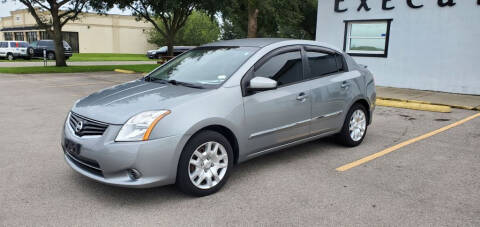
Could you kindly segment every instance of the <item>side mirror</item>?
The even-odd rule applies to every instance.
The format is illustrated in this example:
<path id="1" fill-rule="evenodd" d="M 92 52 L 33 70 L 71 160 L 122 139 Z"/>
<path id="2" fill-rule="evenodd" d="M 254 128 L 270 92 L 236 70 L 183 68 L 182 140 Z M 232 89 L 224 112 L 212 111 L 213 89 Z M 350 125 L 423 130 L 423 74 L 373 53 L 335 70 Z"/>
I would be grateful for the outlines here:
<path id="1" fill-rule="evenodd" d="M 269 90 L 277 88 L 277 81 L 273 80 L 269 78 L 263 77 L 256 77 L 251 80 L 250 81 L 249 89 L 254 91 L 258 91 Z"/>

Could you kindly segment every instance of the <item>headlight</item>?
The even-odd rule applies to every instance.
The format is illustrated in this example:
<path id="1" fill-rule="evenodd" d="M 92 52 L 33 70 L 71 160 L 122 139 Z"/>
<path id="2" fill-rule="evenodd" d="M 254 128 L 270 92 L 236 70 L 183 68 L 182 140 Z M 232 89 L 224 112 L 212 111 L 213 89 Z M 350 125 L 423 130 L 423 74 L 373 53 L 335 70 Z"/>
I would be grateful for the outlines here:
<path id="1" fill-rule="evenodd" d="M 152 131 L 155 126 L 160 120 L 171 112 L 170 110 L 161 110 L 157 111 L 148 111 L 140 113 L 136 115 L 129 119 L 121 129 L 116 138 L 115 141 L 124 141 L 122 142 L 131 141 L 144 141 L 148 140 Z"/>

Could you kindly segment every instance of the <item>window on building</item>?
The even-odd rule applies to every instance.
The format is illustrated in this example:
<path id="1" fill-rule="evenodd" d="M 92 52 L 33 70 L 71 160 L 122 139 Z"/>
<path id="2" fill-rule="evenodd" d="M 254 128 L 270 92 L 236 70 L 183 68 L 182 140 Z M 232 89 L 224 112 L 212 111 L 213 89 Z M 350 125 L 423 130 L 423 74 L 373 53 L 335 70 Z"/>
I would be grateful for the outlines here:
<path id="1" fill-rule="evenodd" d="M 11 32 L 5 32 L 4 35 L 4 39 L 7 41 L 12 41 L 13 39 L 13 33 Z"/>
<path id="2" fill-rule="evenodd" d="M 266 62 L 255 71 L 255 77 L 265 77 L 270 78 L 277 81 L 279 86 L 294 83 L 302 80 L 303 76 L 302 75 L 303 69 L 302 62 L 302 58 L 299 50 L 293 52 L 289 52 L 277 55 L 273 57 Z"/>
<path id="3" fill-rule="evenodd" d="M 14 32 L 14 36 L 16 41 L 24 41 L 24 33 L 22 32 Z"/>
<path id="4" fill-rule="evenodd" d="M 389 33 L 390 29 L 391 19 L 386 19 L 384 20 L 365 20 L 345 21 L 345 31 L 344 50 L 349 54 L 353 56 L 364 56 L 387 57 L 388 51 Z"/>
<path id="5" fill-rule="evenodd" d="M 30 43 L 38 40 L 37 33 L 38 32 L 34 31 L 32 32 L 26 32 L 27 43 L 28 42 Z"/>

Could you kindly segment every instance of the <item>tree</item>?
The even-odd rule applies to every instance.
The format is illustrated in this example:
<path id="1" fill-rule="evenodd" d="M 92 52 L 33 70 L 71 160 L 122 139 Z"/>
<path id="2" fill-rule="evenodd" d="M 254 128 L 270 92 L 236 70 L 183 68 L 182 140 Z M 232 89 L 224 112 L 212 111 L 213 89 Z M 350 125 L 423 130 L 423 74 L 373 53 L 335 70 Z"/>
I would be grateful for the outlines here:
<path id="1" fill-rule="evenodd" d="M 309 39 L 314 39 L 316 26 L 317 0 L 291 0 L 287 1 L 281 0 L 228 0 L 228 2 L 222 10 L 222 17 L 224 22 L 222 26 L 223 31 L 222 35 L 222 39 L 226 39 L 250 37 L 279 37 Z"/>
<path id="2" fill-rule="evenodd" d="M 194 11 L 188 18 L 184 26 L 178 31 L 174 41 L 175 44 L 180 45 L 198 46 L 200 45 L 218 40 L 220 33 L 220 28 L 217 21 L 213 19 L 206 14 L 202 12 Z M 152 29 L 149 33 L 149 42 L 157 45 L 158 46 L 164 46 L 166 43 L 164 36 L 155 29 Z M 162 22 L 157 22 L 162 28 L 163 26 Z"/>
<path id="3" fill-rule="evenodd" d="M 316 27 L 317 8 L 318 0 L 302 0 L 300 1 L 296 1 L 295 11 L 290 11 L 291 15 L 287 16 L 281 16 L 277 19 L 278 21 L 279 37 L 293 38 L 302 39 L 315 39 Z M 288 18 L 295 18 L 293 20 Z"/>
<path id="4" fill-rule="evenodd" d="M 173 45 L 178 32 L 186 23 L 188 18 L 192 13 L 194 9 L 197 10 L 206 12 L 212 18 L 218 8 L 221 4 L 222 0 L 142 0 L 137 0 L 133 1 L 129 0 L 92 0 L 91 5 L 100 12 L 106 11 L 114 6 L 116 6 L 121 9 L 128 9 L 132 11 L 132 15 L 136 16 L 138 20 L 144 20 L 151 23 L 158 32 L 163 36 L 168 47 L 168 55 L 173 56 Z"/>
<path id="5" fill-rule="evenodd" d="M 21 3 L 26 6 L 40 28 L 45 30 L 54 39 L 56 55 L 56 66 L 66 66 L 66 60 L 64 55 L 64 51 L 62 29 L 65 24 L 71 21 L 78 19 L 79 15 L 87 6 L 88 0 L 17 0 Z M 3 0 L 4 3 L 7 0 Z"/>

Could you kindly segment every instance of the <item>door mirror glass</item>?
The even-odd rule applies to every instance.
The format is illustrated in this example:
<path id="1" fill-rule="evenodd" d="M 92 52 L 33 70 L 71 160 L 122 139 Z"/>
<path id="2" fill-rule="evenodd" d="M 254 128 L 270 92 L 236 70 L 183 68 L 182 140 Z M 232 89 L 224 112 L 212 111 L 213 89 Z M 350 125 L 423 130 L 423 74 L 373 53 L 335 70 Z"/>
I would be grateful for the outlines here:
<path id="1" fill-rule="evenodd" d="M 267 90 L 275 89 L 277 86 L 277 81 L 273 80 L 269 78 L 263 77 L 256 77 L 251 80 L 250 79 L 250 84 L 249 89 L 252 90 L 256 91 Z"/>

